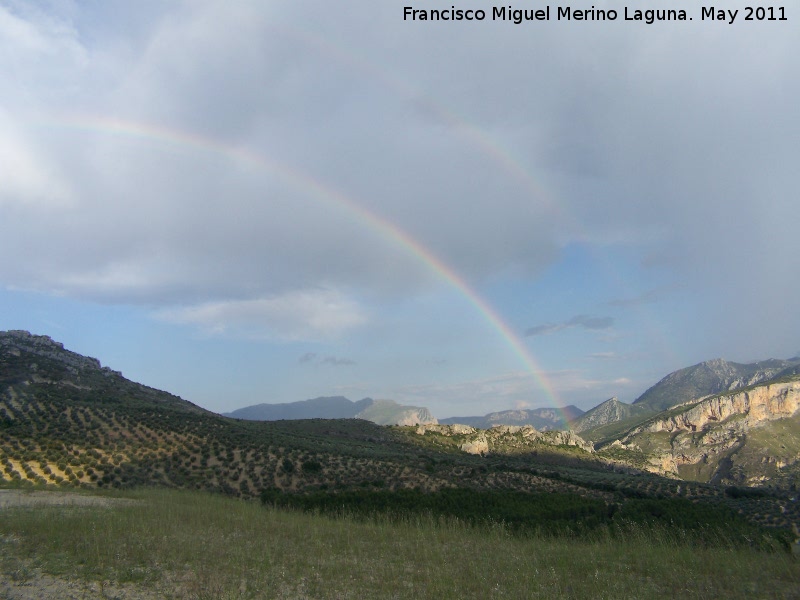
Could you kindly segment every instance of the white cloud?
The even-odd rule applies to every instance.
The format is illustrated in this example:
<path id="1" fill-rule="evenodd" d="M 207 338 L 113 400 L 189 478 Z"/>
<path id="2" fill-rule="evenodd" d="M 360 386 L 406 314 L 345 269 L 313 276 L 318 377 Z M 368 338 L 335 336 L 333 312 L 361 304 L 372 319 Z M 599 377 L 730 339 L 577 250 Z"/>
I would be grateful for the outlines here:
<path id="1" fill-rule="evenodd" d="M 15 125 L 13 117 L 0 106 L 0 207 L 14 205 L 17 210 L 20 205 L 35 206 L 37 211 L 44 209 L 63 208 L 70 203 L 71 194 L 68 182 L 48 160 L 45 154 L 35 147 L 20 128 Z"/>
<path id="2" fill-rule="evenodd" d="M 164 309 L 155 313 L 156 318 L 173 323 L 191 325 L 210 335 L 221 335 L 245 338 L 314 341 L 335 338 L 366 322 L 367 318 L 364 310 L 356 301 L 339 292 L 332 290 L 301 290 L 270 297 L 246 300 L 233 300 L 205 303 L 179 308 Z"/>

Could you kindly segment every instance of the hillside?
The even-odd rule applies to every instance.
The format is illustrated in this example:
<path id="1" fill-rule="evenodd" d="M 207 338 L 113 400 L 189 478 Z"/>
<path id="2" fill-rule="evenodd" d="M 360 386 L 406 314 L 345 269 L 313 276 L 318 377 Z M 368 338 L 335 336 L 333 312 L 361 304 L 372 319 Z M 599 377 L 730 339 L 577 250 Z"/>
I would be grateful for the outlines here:
<path id="1" fill-rule="evenodd" d="M 570 428 L 577 433 L 581 433 L 585 431 L 646 415 L 651 412 L 646 407 L 627 404 L 619 401 L 617 397 L 613 397 L 590 410 L 570 422 Z"/>
<path id="2" fill-rule="evenodd" d="M 671 373 L 647 390 L 633 402 L 634 406 L 645 408 L 654 412 L 666 410 L 683 403 L 705 396 L 754 385 L 780 376 L 800 364 L 800 357 L 787 360 L 772 359 L 753 363 L 743 364 L 731 362 L 721 359 L 706 361 Z"/>
<path id="3" fill-rule="evenodd" d="M 452 417 L 438 420 L 443 424 L 462 424 L 481 429 L 487 429 L 499 425 L 522 426 L 528 425 L 542 431 L 561 429 L 568 429 L 568 422 L 583 414 L 583 410 L 571 405 L 562 409 L 550 408 L 524 409 L 509 410 L 489 413 L 483 416 Z"/>
<path id="4" fill-rule="evenodd" d="M 575 448 L 538 438 L 516 441 L 505 460 L 476 456 L 448 443 L 436 443 L 435 436 L 418 434 L 414 427 L 386 428 L 360 419 L 257 422 L 231 419 L 210 413 L 178 397 L 130 381 L 95 360 L 71 352 L 48 337 L 19 332 L 0 333 L 0 475 L 7 481 L 66 486 L 130 487 L 144 484 L 218 491 L 237 496 L 254 497 L 264 488 L 300 491 L 323 487 L 342 488 L 376 485 L 386 489 L 414 488 L 433 490 L 466 483 L 477 488 L 503 487 L 554 490 L 575 486 L 530 472 L 530 462 L 512 457 L 536 451 L 544 464 L 573 463 Z M 587 464 L 587 479 L 608 468 L 598 462 Z M 393 405 L 378 402 L 375 410 L 392 412 Z M 597 495 L 591 488 L 577 488 L 582 493 Z"/>
<path id="5" fill-rule="evenodd" d="M 304 419 L 363 419 L 381 425 L 414 425 L 422 423 L 437 423 L 427 408 L 402 405 L 390 400 L 374 400 L 368 397 L 356 402 L 341 396 L 335 397 L 320 397 L 305 401 L 277 404 L 259 404 L 238 409 L 224 415 L 232 418 L 265 421 Z"/>

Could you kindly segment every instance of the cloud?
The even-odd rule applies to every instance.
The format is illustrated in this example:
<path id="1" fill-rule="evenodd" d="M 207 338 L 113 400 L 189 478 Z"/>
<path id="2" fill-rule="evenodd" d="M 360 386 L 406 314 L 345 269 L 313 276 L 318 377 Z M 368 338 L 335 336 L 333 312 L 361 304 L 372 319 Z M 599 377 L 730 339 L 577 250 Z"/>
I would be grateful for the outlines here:
<path id="1" fill-rule="evenodd" d="M 616 352 L 597 352 L 589 355 L 589 357 L 593 359 L 606 360 L 615 360 L 619 358 Z"/>
<path id="2" fill-rule="evenodd" d="M 316 359 L 317 355 L 318 354 L 311 352 L 309 352 L 304 354 L 298 359 L 298 363 L 303 364 L 311 363 L 312 362 Z"/>
<path id="3" fill-rule="evenodd" d="M 615 320 L 611 317 L 598 317 L 586 315 L 577 315 L 566 321 L 561 323 L 552 323 L 540 325 L 529 328 L 525 331 L 525 336 L 529 337 L 536 336 L 546 335 L 573 328 L 580 328 L 588 330 L 603 330 L 611 328 Z"/>
<path id="4" fill-rule="evenodd" d="M 298 364 L 306 364 L 327 365 L 335 367 L 344 366 L 351 366 L 357 364 L 354 360 L 347 358 L 342 358 L 329 355 L 324 357 L 319 357 L 316 353 L 310 352 L 301 356 L 298 360 Z"/>
<path id="5" fill-rule="evenodd" d="M 666 297 L 669 293 L 673 292 L 680 287 L 673 285 L 671 286 L 664 286 L 650 289 L 638 295 L 627 298 L 620 298 L 612 300 L 607 303 L 609 306 L 622 307 L 630 307 L 653 303 L 661 300 Z"/>
<path id="6" fill-rule="evenodd" d="M 327 356 L 321 360 L 322 365 L 323 364 L 334 366 L 349 366 L 357 364 L 354 360 L 346 358 L 342 358 L 331 356 Z"/>
<path id="7" fill-rule="evenodd" d="M 173 323 L 191 325 L 198 328 L 207 334 L 249 338 L 268 338 L 286 340 L 317 340 L 334 338 L 353 328 L 364 324 L 367 319 L 361 307 L 349 297 L 333 290 L 304 290 L 271 297 L 248 300 L 211 302 L 175 309 L 165 309 L 155 313 L 156 318 Z M 300 358 L 310 361 L 316 356 L 310 353 Z"/>

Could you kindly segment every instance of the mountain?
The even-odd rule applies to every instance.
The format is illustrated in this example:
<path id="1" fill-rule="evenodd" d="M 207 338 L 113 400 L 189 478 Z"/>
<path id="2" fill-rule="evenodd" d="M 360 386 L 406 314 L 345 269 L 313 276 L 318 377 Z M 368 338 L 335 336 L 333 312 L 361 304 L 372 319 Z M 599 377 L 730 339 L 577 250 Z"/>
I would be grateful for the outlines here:
<path id="1" fill-rule="evenodd" d="M 266 421 L 317 418 L 333 419 L 342 418 L 354 418 L 372 399 L 365 399 L 358 402 L 354 402 L 342 396 L 334 396 L 332 397 L 320 397 L 308 400 L 289 403 L 271 404 L 266 403 L 244 407 L 228 413 L 223 413 L 224 416 L 241 419 Z"/>
<path id="2" fill-rule="evenodd" d="M 540 431 L 568 429 L 568 423 L 582 415 L 584 411 L 571 405 L 562 409 L 550 408 L 525 409 L 494 412 L 481 416 L 452 417 L 439 420 L 440 424 L 463 424 L 479 429 L 489 429 L 497 425 L 511 425 L 518 426 L 529 425 Z"/>
<path id="3" fill-rule="evenodd" d="M 627 404 L 620 401 L 616 397 L 612 397 L 570 422 L 570 428 L 577 433 L 618 422 L 627 420 L 637 416 L 648 414 L 651 412 L 646 407 Z"/>
<path id="4" fill-rule="evenodd" d="M 242 408 L 223 415 L 233 418 L 260 421 L 307 419 L 363 419 L 381 425 L 416 425 L 422 423 L 437 423 L 427 408 L 402 405 L 390 400 L 374 400 L 368 397 L 356 402 L 341 396 L 334 397 L 320 397 L 309 400 L 279 404 L 260 404 Z"/>
<path id="5" fill-rule="evenodd" d="M 643 407 L 655 412 L 666 410 L 683 403 L 705 396 L 754 385 L 771 379 L 800 365 L 800 357 L 787 360 L 772 359 L 753 363 L 743 364 L 717 359 L 704 362 L 671 373 L 643 393 L 633 404 L 638 407 Z"/>
<path id="6" fill-rule="evenodd" d="M 619 459 L 652 472 L 685 479 L 729 485 L 763 486 L 791 488 L 800 480 L 800 375 L 791 374 L 750 386 L 694 400 L 649 417 L 620 436 L 600 451 L 602 455 Z"/>

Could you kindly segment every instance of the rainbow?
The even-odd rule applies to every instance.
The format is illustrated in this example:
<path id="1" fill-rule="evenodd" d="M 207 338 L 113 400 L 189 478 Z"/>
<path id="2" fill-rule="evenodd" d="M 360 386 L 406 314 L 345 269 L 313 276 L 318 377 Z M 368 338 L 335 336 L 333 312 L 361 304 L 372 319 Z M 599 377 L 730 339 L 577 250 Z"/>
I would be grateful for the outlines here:
<path id="1" fill-rule="evenodd" d="M 319 202 L 344 212 L 361 224 L 416 258 L 441 279 L 458 291 L 499 335 L 511 349 L 545 394 L 548 401 L 567 420 L 562 403 L 541 369 L 520 338 L 493 307 L 476 292 L 458 273 L 407 232 L 378 214 L 367 209 L 339 191 L 323 183 L 307 173 L 247 148 L 229 144 L 193 133 L 140 122 L 109 117 L 89 115 L 62 115 L 56 120 L 43 123 L 47 126 L 91 131 L 106 135 L 113 135 L 156 141 L 160 143 L 209 152 L 223 156 L 230 160 L 249 165 L 278 177 L 283 181 Z"/>

